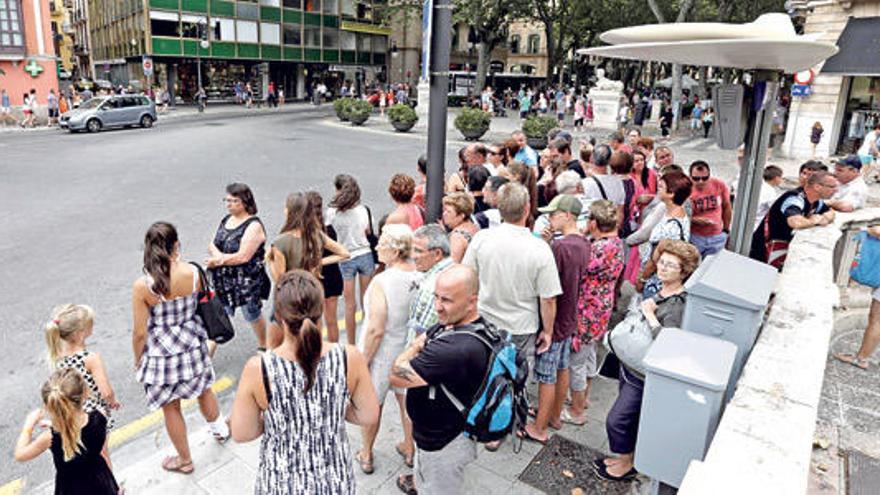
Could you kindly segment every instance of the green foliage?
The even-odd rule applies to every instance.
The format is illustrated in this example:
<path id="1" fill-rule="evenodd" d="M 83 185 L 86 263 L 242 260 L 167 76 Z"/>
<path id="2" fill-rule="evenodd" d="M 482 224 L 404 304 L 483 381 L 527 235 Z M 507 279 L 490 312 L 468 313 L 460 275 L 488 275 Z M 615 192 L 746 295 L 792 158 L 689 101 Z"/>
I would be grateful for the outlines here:
<path id="1" fill-rule="evenodd" d="M 356 125 L 360 125 L 368 119 L 373 110 L 373 106 L 368 101 L 357 99 L 352 99 L 351 103 L 348 105 L 346 114 L 349 120 Z"/>
<path id="2" fill-rule="evenodd" d="M 418 117 L 414 109 L 408 105 L 404 104 L 395 104 L 388 109 L 387 114 L 390 121 L 395 122 L 408 123 L 406 124 L 418 122 Z"/>
<path id="3" fill-rule="evenodd" d="M 530 138 L 545 139 L 549 131 L 558 126 L 558 123 L 556 119 L 552 117 L 544 115 L 533 115 L 528 117 L 522 125 L 522 129 L 525 135 Z"/>
<path id="4" fill-rule="evenodd" d="M 471 130 L 475 131 L 482 129 L 484 132 L 490 128 L 491 117 L 488 113 L 481 110 L 482 109 L 468 108 L 463 108 L 454 121 L 455 126 L 459 131 L 464 132 Z"/>
<path id="5" fill-rule="evenodd" d="M 336 99 L 333 103 L 334 110 L 338 118 L 343 121 L 348 120 L 348 112 L 351 104 L 355 99 L 347 97 L 343 98 Z"/>

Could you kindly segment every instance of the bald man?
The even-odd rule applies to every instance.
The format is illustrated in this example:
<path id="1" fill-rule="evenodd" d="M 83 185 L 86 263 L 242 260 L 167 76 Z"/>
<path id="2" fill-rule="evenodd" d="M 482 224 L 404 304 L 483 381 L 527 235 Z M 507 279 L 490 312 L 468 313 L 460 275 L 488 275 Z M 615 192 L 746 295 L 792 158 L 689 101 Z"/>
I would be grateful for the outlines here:
<path id="1" fill-rule="evenodd" d="M 479 280 L 473 268 L 455 263 L 438 276 L 435 291 L 435 307 L 440 321 L 414 340 L 410 346 L 395 360 L 390 379 L 392 386 L 407 389 L 406 408 L 413 424 L 413 434 L 416 446 L 414 471 L 412 475 L 401 475 L 398 479 L 398 487 L 407 494 L 416 491 L 421 495 L 463 493 L 463 475 L 465 467 L 476 458 L 476 443 L 463 435 L 465 423 L 463 416 L 440 389 L 441 384 L 462 402 L 471 403 L 478 391 L 489 364 L 489 349 L 477 339 L 459 331 L 486 325 L 477 308 Z"/>

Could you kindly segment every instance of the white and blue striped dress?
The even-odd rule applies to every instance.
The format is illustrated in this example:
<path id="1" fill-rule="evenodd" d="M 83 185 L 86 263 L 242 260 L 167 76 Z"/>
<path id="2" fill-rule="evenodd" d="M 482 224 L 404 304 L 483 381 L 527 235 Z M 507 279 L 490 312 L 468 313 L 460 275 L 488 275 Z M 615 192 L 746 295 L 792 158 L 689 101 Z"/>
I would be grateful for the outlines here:
<path id="1" fill-rule="evenodd" d="M 304 391 L 305 375 L 299 365 L 269 351 L 262 356 L 264 383 L 267 388 L 268 408 L 263 414 L 264 428 L 261 444 L 260 464 L 255 487 L 255 494 L 355 494 L 355 483 L 348 440 L 345 427 L 345 412 L 350 397 L 346 377 L 346 355 L 344 346 L 336 345 L 319 360 L 313 386 L 308 392 Z"/>

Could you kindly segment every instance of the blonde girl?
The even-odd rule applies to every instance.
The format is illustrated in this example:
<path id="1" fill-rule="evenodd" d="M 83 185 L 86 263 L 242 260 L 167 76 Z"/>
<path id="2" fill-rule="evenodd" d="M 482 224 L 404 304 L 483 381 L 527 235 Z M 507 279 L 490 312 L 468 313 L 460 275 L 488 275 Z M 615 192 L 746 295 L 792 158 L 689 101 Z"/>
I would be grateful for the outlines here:
<path id="1" fill-rule="evenodd" d="M 121 491 L 103 454 L 107 444 L 107 419 L 97 410 L 87 413 L 83 408 L 89 394 L 85 380 L 79 373 L 72 369 L 62 369 L 54 372 L 42 387 L 41 392 L 44 408 L 32 411 L 27 417 L 17 441 L 14 453 L 15 461 L 24 462 L 34 459 L 47 450 L 51 451 L 56 472 L 54 493 L 63 495 L 85 493 L 92 495 L 116 495 Z M 44 415 L 48 415 L 51 426 L 34 437 L 34 429 L 43 422 Z"/>
<path id="2" fill-rule="evenodd" d="M 110 384 L 104 363 L 100 355 L 86 349 L 86 339 L 93 334 L 94 312 L 92 308 L 86 305 L 67 304 L 55 308 L 45 328 L 45 337 L 48 349 L 48 358 L 51 369 L 74 369 L 82 376 L 88 386 L 88 393 L 83 408 L 87 414 L 98 409 L 107 419 L 108 429 L 112 429 L 114 423 L 110 413 L 110 409 L 118 409 L 120 405 Z"/>

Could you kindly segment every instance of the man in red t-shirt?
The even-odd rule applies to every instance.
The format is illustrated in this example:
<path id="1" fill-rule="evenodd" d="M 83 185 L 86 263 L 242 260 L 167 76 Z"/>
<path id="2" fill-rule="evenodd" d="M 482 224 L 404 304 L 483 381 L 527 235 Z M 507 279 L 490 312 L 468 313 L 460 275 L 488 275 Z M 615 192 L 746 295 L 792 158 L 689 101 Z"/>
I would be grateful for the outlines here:
<path id="1" fill-rule="evenodd" d="M 699 160 L 690 164 L 690 176 L 694 185 L 690 198 L 693 208 L 693 214 L 691 222 L 691 236 L 690 240 L 699 250 L 702 257 L 716 253 L 724 248 L 728 237 L 732 214 L 729 187 L 722 181 L 710 176 L 710 168 L 707 162 Z"/>

